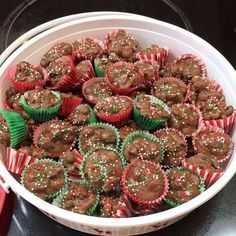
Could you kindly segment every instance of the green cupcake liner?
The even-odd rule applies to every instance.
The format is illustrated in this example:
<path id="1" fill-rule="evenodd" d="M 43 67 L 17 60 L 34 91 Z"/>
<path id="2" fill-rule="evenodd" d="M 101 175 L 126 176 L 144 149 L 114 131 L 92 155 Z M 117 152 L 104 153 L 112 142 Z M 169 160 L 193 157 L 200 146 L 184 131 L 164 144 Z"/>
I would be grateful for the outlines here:
<path id="1" fill-rule="evenodd" d="M 60 103 L 53 107 L 45 109 L 35 109 L 29 106 L 26 102 L 25 97 L 28 96 L 28 92 L 25 92 L 20 98 L 20 104 L 21 104 L 23 108 L 30 117 L 35 120 L 41 122 L 47 121 L 52 119 L 55 117 L 61 106 L 61 96 L 59 92 L 53 91 L 52 92 L 60 102 Z"/>
<path id="2" fill-rule="evenodd" d="M 80 171 L 82 178 L 83 179 L 89 183 L 89 185 L 93 186 L 92 185 L 92 184 L 86 177 L 84 173 L 84 171 L 86 163 L 87 157 L 92 154 L 96 151 L 101 150 L 105 150 L 114 151 L 120 158 L 122 165 L 123 170 L 126 167 L 127 163 L 126 161 L 119 151 L 113 148 L 109 147 L 100 147 L 102 148 L 97 148 L 97 149 L 93 151 L 89 151 L 84 157 L 80 167 Z M 102 191 L 102 189 L 97 190 L 100 191 Z"/>
<path id="3" fill-rule="evenodd" d="M 69 182 L 67 187 L 53 200 L 52 204 L 56 206 L 61 208 L 61 203 L 64 197 L 67 192 L 68 190 L 69 192 L 69 186 L 70 182 Z M 100 197 L 99 192 L 94 189 L 93 189 L 96 193 L 97 191 L 96 201 L 94 205 L 86 212 L 86 215 L 91 216 L 93 216 L 96 212 L 97 209 L 99 205 Z M 83 184 L 87 184 L 89 183 L 85 180 L 76 179 L 72 179 L 71 182 L 74 182 Z M 92 187 L 90 186 L 89 186 L 90 188 Z"/>
<path id="4" fill-rule="evenodd" d="M 150 132 L 142 131 L 135 131 L 128 135 L 124 140 L 121 146 L 121 153 L 122 157 L 126 160 L 126 158 L 124 154 L 124 151 L 127 144 L 132 142 L 135 138 L 140 137 L 146 138 L 147 139 L 158 143 L 161 147 L 162 152 L 161 155 L 160 159 L 158 163 L 161 163 L 163 161 L 164 155 L 164 148 L 161 143 L 160 139 L 158 138 L 154 135 L 149 133 Z M 150 160 L 148 161 L 152 161 L 154 160 Z"/>
<path id="5" fill-rule="evenodd" d="M 62 167 L 64 174 L 65 183 L 64 187 L 63 187 L 57 192 L 53 194 L 47 196 L 45 200 L 49 202 L 50 202 L 61 193 L 66 189 L 67 189 L 68 185 L 68 174 L 66 169 L 62 164 L 61 162 L 57 162 L 51 159 L 40 159 L 42 160 L 37 160 L 33 163 L 30 165 L 25 166 L 25 167 L 22 173 L 20 181 L 21 185 L 23 185 L 25 187 L 24 183 L 24 179 L 27 169 L 32 165 L 40 163 L 52 163 L 58 165 L 60 165 Z M 37 196 L 36 193 L 35 195 Z"/>
<path id="6" fill-rule="evenodd" d="M 120 136 L 119 132 L 117 128 L 109 124 L 104 123 L 100 122 L 101 123 L 93 123 L 87 126 L 98 127 L 100 127 L 105 128 L 111 130 L 115 133 L 116 139 L 116 144 L 114 148 L 114 149 L 118 149 L 120 140 Z M 78 138 L 78 147 L 81 154 L 84 155 L 86 154 L 82 149 L 81 145 L 80 136 Z M 104 146 L 99 147 L 101 146 L 95 147 L 98 148 L 102 148 L 107 146 L 102 145 Z"/>
<path id="7" fill-rule="evenodd" d="M 199 178 L 200 179 L 199 188 L 200 193 L 199 195 L 203 192 L 204 192 L 206 188 L 205 187 L 205 183 L 203 178 L 197 173 L 196 173 L 189 169 L 186 169 L 187 170 L 191 173 L 196 174 Z M 181 203 L 173 201 L 167 198 L 164 199 L 164 200 L 169 206 L 173 208 L 178 206 L 182 204 Z M 184 167 L 175 167 L 180 170 L 181 170 L 185 169 Z M 169 173 L 171 169 L 169 169 L 165 171 L 167 172 L 168 173 Z"/>
<path id="8" fill-rule="evenodd" d="M 98 67 L 100 60 L 100 58 L 95 58 L 94 61 L 94 67 L 95 73 L 97 77 L 104 77 L 105 75 L 105 71 L 101 69 Z"/>
<path id="9" fill-rule="evenodd" d="M 148 117 L 141 114 L 135 104 L 134 106 L 133 113 L 134 115 L 134 119 L 136 124 L 143 129 L 152 130 L 156 129 L 166 124 L 167 122 L 167 120 L 161 119 L 155 120 L 151 119 Z M 170 115 L 171 111 L 167 105 L 167 104 L 153 96 L 149 95 L 145 95 L 150 97 L 152 102 L 153 102 L 159 105 L 166 111 L 167 111 Z M 138 95 L 135 99 L 135 103 L 138 101 L 139 97 Z"/>
<path id="10" fill-rule="evenodd" d="M 28 127 L 23 118 L 20 114 L 15 112 L 3 110 L 0 110 L 0 112 L 5 119 L 9 129 L 10 133 L 11 140 L 10 141 L 10 145 L 12 148 L 16 148 L 23 140 L 27 139 L 28 135 Z"/>

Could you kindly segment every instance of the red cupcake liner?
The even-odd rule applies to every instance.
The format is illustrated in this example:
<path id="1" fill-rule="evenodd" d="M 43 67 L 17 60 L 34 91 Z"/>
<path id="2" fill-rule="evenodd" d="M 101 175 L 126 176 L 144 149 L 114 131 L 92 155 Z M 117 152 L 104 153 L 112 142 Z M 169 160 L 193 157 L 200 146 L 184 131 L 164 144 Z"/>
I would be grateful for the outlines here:
<path id="1" fill-rule="evenodd" d="M 58 85 L 49 88 L 52 90 L 65 91 L 69 91 L 74 88 L 76 83 L 78 82 L 77 78 L 77 74 L 76 69 L 71 58 L 72 57 L 67 56 L 63 56 L 55 60 L 55 62 L 69 62 L 70 64 L 71 72 L 69 74 L 65 75 L 64 76 L 62 80 Z M 50 81 L 50 77 L 49 75 L 49 79 Z"/>
<path id="2" fill-rule="evenodd" d="M 7 149 L 7 161 L 6 165 L 7 169 L 13 173 L 17 174 L 21 174 L 25 167 L 27 165 L 31 164 L 35 162 L 36 158 L 33 157 L 25 153 L 19 151 L 9 147 Z"/>
<path id="3" fill-rule="evenodd" d="M 161 136 L 162 131 L 164 131 L 168 133 L 169 132 L 173 131 L 178 133 L 183 140 L 185 140 L 186 144 L 185 155 L 181 156 L 183 157 L 178 157 L 183 160 L 184 160 L 187 154 L 188 150 L 188 146 L 187 141 L 185 135 L 180 132 L 179 130 L 172 128 L 164 128 L 162 129 L 161 129 L 155 132 L 154 135 L 156 135 L 160 140 L 161 142 L 161 138 L 162 134 Z M 170 165 L 172 166 L 166 165 L 161 165 L 165 168 L 173 167 L 177 165 Z M 163 148 L 165 149 L 164 145 Z"/>
<path id="4" fill-rule="evenodd" d="M 162 77 L 164 78 L 160 78 L 156 83 L 157 84 L 161 84 L 167 82 L 174 82 L 178 83 L 181 87 L 185 88 L 186 92 L 184 101 L 181 103 L 187 102 L 188 98 L 188 86 L 181 80 L 177 78 L 173 77 Z M 154 93 L 154 85 L 151 89 L 151 95 L 155 96 Z M 168 105 L 168 102 L 165 103 Z"/>
<path id="5" fill-rule="evenodd" d="M 124 193 L 133 201 L 141 205 L 151 206 L 160 204 L 160 203 L 166 196 L 169 190 L 169 184 L 167 176 L 164 170 L 161 169 L 161 166 L 151 161 L 143 160 L 141 161 L 143 162 L 153 165 L 160 171 L 164 178 L 164 183 L 165 187 L 163 192 L 161 196 L 157 199 L 150 201 L 144 201 L 136 197 L 132 194 L 130 193 L 127 185 L 126 184 L 126 177 L 129 170 L 132 166 L 136 164 L 137 161 L 139 161 L 141 160 L 137 160 L 127 165 L 124 170 L 123 170 L 121 183 L 122 183 Z"/>
<path id="6" fill-rule="evenodd" d="M 101 114 L 97 109 L 97 107 L 101 104 L 99 103 L 105 101 L 103 100 L 97 102 L 94 108 L 94 112 L 97 117 L 102 121 L 104 121 L 113 124 L 124 122 L 128 121 L 131 115 L 133 110 L 133 106 L 124 111 L 117 114 Z M 125 97 L 133 103 L 131 104 L 134 104 L 134 100 L 129 97 L 123 96 L 115 96 L 118 97 Z"/>
<path id="7" fill-rule="evenodd" d="M 139 84 L 133 87 L 127 89 L 123 89 L 119 87 L 112 84 L 108 75 L 110 70 L 111 70 L 111 67 L 122 68 L 126 67 L 127 68 L 133 69 L 134 65 L 132 63 L 124 62 L 126 61 L 121 61 L 110 65 L 110 66 L 107 67 L 106 72 L 106 78 L 107 82 L 111 89 L 117 93 L 117 94 L 122 95 L 128 95 L 130 94 L 142 86 L 143 81 L 144 77 L 143 73 L 139 68 L 139 73 L 141 77 L 141 80 Z"/>
<path id="8" fill-rule="evenodd" d="M 163 47 L 159 52 L 151 53 L 147 53 L 143 55 L 139 54 L 139 53 L 136 55 L 137 59 L 150 62 L 151 61 L 156 61 L 160 67 L 161 68 L 165 67 L 169 62 L 170 54 L 170 48 L 166 47 Z"/>
<path id="9" fill-rule="evenodd" d="M 120 218 L 131 217 L 132 215 L 132 207 L 131 203 L 129 199 L 126 195 L 123 195 L 122 198 L 122 202 L 120 206 L 119 206 L 117 211 L 113 216 L 113 218 Z"/>
<path id="10" fill-rule="evenodd" d="M 197 154 L 199 151 L 196 145 L 196 136 L 203 132 L 208 131 L 215 132 L 216 134 L 214 135 L 217 135 L 217 133 L 221 134 L 225 134 L 226 136 L 226 134 L 222 128 L 221 130 L 221 128 L 209 125 L 204 125 L 206 126 L 202 126 L 200 130 L 194 135 L 192 141 L 194 149 L 194 150 Z M 233 152 L 234 144 L 231 139 L 231 145 L 230 150 L 227 156 L 220 160 L 217 161 L 220 162 L 220 163 L 225 161 L 229 159 L 231 156 Z"/>
<path id="11" fill-rule="evenodd" d="M 212 86 L 217 90 L 215 91 L 222 93 L 223 95 L 223 90 L 221 86 L 215 81 L 208 78 L 207 79 L 209 80 L 210 86 Z M 191 83 L 189 83 L 187 87 L 188 87 L 187 92 L 187 96 L 186 96 L 190 103 L 195 105 L 195 101 L 192 101 L 191 96 Z"/>
<path id="12" fill-rule="evenodd" d="M 17 113 L 22 114 L 23 110 L 24 112 L 23 108 L 21 109 L 14 109 L 9 106 L 7 100 L 5 100 L 5 102 L 3 104 L 4 109 L 10 111 L 16 112 Z"/>
<path id="13" fill-rule="evenodd" d="M 75 81 L 77 81 L 75 85 L 76 88 L 81 88 L 85 82 L 95 77 L 95 74 L 93 66 L 90 60 L 86 60 L 82 61 L 78 64 L 88 63 L 89 65 L 88 69 L 82 76 L 79 80 L 78 82 L 78 76 L 79 76 L 77 71 L 76 70 L 77 76 L 77 80 Z"/>
<path id="14" fill-rule="evenodd" d="M 8 76 L 10 77 L 12 85 L 19 93 L 23 93 L 29 90 L 32 90 L 37 86 L 43 87 L 46 83 L 48 81 L 49 77 L 46 71 L 43 67 L 39 66 L 34 66 L 34 68 L 40 69 L 43 74 L 44 79 L 38 82 L 22 82 L 14 79 L 15 74 L 17 69 L 17 65 L 15 65 L 11 67 L 8 72 Z"/>
<path id="15" fill-rule="evenodd" d="M 76 96 L 68 97 L 62 96 L 62 104 L 58 112 L 58 115 L 65 116 L 66 116 L 70 115 L 73 110 L 79 105 L 82 103 L 83 100 L 84 99 Z"/>
<path id="16" fill-rule="evenodd" d="M 190 58 L 194 60 L 194 61 L 198 63 L 198 64 L 201 68 L 202 75 L 203 77 L 207 77 L 207 71 L 206 66 L 198 56 L 191 54 L 184 54 L 182 55 L 178 58 L 175 60 L 174 59 L 174 64 L 178 62 L 180 60 Z"/>
<path id="17" fill-rule="evenodd" d="M 216 127 L 217 127 L 224 130 L 226 133 L 230 133 L 234 124 L 236 117 L 236 110 L 234 110 L 233 114 L 225 118 L 216 120 L 204 120 L 205 125 L 210 125 Z"/>
<path id="18" fill-rule="evenodd" d="M 92 61 L 94 58 L 94 57 L 90 57 L 85 55 L 83 50 L 82 49 L 78 50 L 80 49 L 77 50 L 73 48 L 76 56 L 78 59 L 79 60 L 88 60 Z M 105 49 L 105 45 L 104 45 L 103 41 L 95 38 L 92 38 L 92 39 L 94 42 L 99 44 L 102 49 L 102 50 L 99 54 L 98 53 L 95 57 L 99 57 L 103 54 Z M 81 40 L 78 40 L 82 43 L 84 42 L 86 38 L 85 38 Z"/>
<path id="19" fill-rule="evenodd" d="M 184 159 L 182 162 L 182 166 L 187 169 L 191 170 L 198 174 L 203 178 L 205 182 L 205 186 L 208 188 L 213 184 L 222 176 L 224 172 L 222 171 L 216 172 L 212 172 L 205 169 L 202 169 L 194 165 L 186 163 L 186 162 Z"/>
<path id="20" fill-rule="evenodd" d="M 49 125 L 51 121 L 54 121 L 52 120 L 48 122 L 46 122 L 38 126 L 35 130 L 33 136 L 33 142 L 34 146 L 39 147 L 37 144 L 39 138 L 44 131 L 48 130 Z M 47 152 L 47 155 L 48 157 L 57 158 L 62 154 L 60 153 L 51 153 Z M 68 150 L 72 150 L 76 143 L 76 137 L 73 142 Z"/>

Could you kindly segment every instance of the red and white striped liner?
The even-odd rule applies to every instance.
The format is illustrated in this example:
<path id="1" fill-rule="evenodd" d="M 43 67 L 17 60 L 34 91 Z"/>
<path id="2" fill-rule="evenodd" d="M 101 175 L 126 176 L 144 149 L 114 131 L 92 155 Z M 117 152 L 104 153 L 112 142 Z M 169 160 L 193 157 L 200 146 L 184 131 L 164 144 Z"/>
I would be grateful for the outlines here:
<path id="1" fill-rule="evenodd" d="M 25 153 L 19 151 L 9 147 L 7 149 L 7 161 L 6 165 L 7 169 L 13 173 L 17 174 L 21 174 L 24 169 L 25 166 L 31 164 L 35 162 L 36 158 L 33 157 Z"/>
<path id="2" fill-rule="evenodd" d="M 223 171 L 217 172 L 212 172 L 204 169 L 200 169 L 200 168 L 195 166 L 191 164 L 186 163 L 185 160 L 182 160 L 182 166 L 195 172 L 196 173 L 197 173 L 203 178 L 205 182 L 205 186 L 208 188 L 209 187 L 213 184 L 222 176 L 224 172 Z"/>
<path id="3" fill-rule="evenodd" d="M 65 91 L 69 91 L 74 88 L 76 83 L 78 82 L 77 78 L 77 74 L 76 69 L 72 60 L 71 57 L 67 56 L 63 56 L 55 60 L 55 62 L 69 62 L 70 64 L 71 72 L 68 74 L 64 75 L 62 81 L 57 85 L 49 88 L 52 90 Z M 50 77 L 49 75 L 49 79 L 50 81 Z"/>
<path id="4" fill-rule="evenodd" d="M 227 135 L 224 131 L 224 130 L 218 127 L 209 125 L 205 125 L 203 126 L 202 126 L 200 130 L 193 136 L 192 141 L 194 149 L 194 150 L 197 154 L 199 151 L 196 146 L 195 142 L 197 135 L 198 135 L 202 132 L 208 131 L 218 133 Z M 217 161 L 219 162 L 223 162 L 229 159 L 231 156 L 233 152 L 234 144 L 231 138 L 231 145 L 230 150 L 227 156 L 220 160 Z"/>
<path id="5" fill-rule="evenodd" d="M 88 37 L 80 40 L 77 40 L 83 44 L 86 40 L 87 38 L 91 39 L 96 43 L 102 48 L 101 52 L 95 56 L 91 57 L 85 55 L 83 50 L 81 49 L 82 50 L 77 50 L 74 48 L 73 47 L 76 56 L 78 59 L 79 60 L 88 60 L 92 61 L 95 57 L 99 57 L 103 54 L 105 50 L 105 46 L 103 41 L 95 38 L 90 38 Z"/>
<path id="6" fill-rule="evenodd" d="M 189 58 L 193 59 L 194 61 L 198 63 L 198 64 L 201 68 L 202 75 L 203 77 L 207 77 L 207 71 L 206 66 L 198 56 L 191 54 L 184 54 L 182 55 L 178 58 L 174 60 L 173 64 L 176 64 L 178 61 Z"/>
<path id="7" fill-rule="evenodd" d="M 234 110 L 233 114 L 225 118 L 216 120 L 206 120 L 204 121 L 205 125 L 210 125 L 216 127 L 217 127 L 224 130 L 226 133 L 230 133 L 232 129 L 235 122 L 236 116 L 236 110 Z"/>
<path id="8" fill-rule="evenodd" d="M 137 59 L 150 62 L 151 61 L 156 61 L 160 67 L 161 68 L 165 67 L 169 62 L 170 54 L 170 48 L 166 47 L 162 47 L 160 51 L 153 53 L 149 53 L 147 52 L 146 54 L 142 55 L 139 53 L 136 54 Z"/>
<path id="9" fill-rule="evenodd" d="M 131 217 L 132 215 L 132 207 L 130 199 L 125 195 L 123 195 L 122 198 L 122 202 L 120 206 L 119 206 L 117 211 L 113 216 L 113 218 L 120 218 Z"/>
<path id="10" fill-rule="evenodd" d="M 13 86 L 19 93 L 23 93 L 29 90 L 31 90 L 35 88 L 36 86 L 40 86 L 41 87 L 45 85 L 49 78 L 49 77 L 46 71 L 43 67 L 39 66 L 32 66 L 35 68 L 41 71 L 43 75 L 43 79 L 41 81 L 37 82 L 23 82 L 13 79 L 15 78 L 15 74 L 17 69 L 17 65 L 15 65 L 11 67 L 8 72 L 8 75 L 11 80 L 11 82 Z"/>

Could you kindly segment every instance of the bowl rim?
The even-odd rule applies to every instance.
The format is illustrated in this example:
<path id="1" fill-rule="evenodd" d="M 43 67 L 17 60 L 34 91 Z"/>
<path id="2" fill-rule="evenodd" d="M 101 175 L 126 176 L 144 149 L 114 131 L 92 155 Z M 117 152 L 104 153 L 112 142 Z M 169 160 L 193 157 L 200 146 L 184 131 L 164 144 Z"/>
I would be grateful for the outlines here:
<path id="1" fill-rule="evenodd" d="M 236 158 L 231 157 L 232 160 L 222 177 L 217 182 L 204 192 L 190 201 L 179 206 L 162 212 L 140 217 L 122 218 L 115 219 L 111 218 L 102 218 L 91 216 L 82 215 L 67 211 L 54 206 L 38 198 L 27 190 L 15 180 L 7 170 L 0 160 L 0 168 L 1 174 L 5 180 L 13 190 L 29 202 L 44 212 L 68 221 L 92 226 L 96 225 L 102 227 L 113 227 L 113 228 L 141 226 L 153 224 L 160 222 L 168 221 L 188 213 L 207 201 L 220 191 L 230 180 L 234 175 L 236 171 Z M 194 40 L 196 40 L 206 48 L 219 59 L 226 69 L 230 77 L 235 77 L 236 73 L 234 69 L 226 59 L 214 48 L 204 40 L 194 34 L 187 31 L 177 26 L 171 24 L 147 17 L 136 18 L 140 15 L 132 16 L 119 16 L 107 15 L 105 16 L 97 16 L 75 20 L 68 22 L 52 28 L 32 38 L 28 43 L 32 44 L 48 33 L 53 32 L 73 24 L 83 23 L 93 21 L 119 19 L 123 19 L 139 21 L 143 21 L 160 25 L 172 31 L 176 31 Z M 23 46 L 17 49 L 3 64 L 0 69 L 0 75 L 6 68 L 7 62 L 11 60 L 17 52 L 25 50 L 25 44 Z"/>

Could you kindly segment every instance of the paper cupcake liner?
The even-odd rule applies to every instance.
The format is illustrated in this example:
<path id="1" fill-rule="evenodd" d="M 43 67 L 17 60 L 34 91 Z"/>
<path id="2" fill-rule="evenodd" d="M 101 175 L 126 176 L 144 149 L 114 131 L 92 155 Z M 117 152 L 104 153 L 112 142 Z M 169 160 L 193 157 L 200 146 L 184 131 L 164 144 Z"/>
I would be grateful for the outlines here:
<path id="1" fill-rule="evenodd" d="M 181 80 L 177 78 L 173 77 L 162 77 L 164 78 L 160 78 L 151 89 L 151 95 L 155 97 L 155 86 L 156 84 L 160 84 L 160 85 L 165 83 L 168 82 L 175 82 L 179 84 L 180 86 L 186 90 L 186 92 L 184 100 L 181 102 L 180 103 L 186 102 L 188 98 L 188 88 L 186 84 Z M 166 103 L 168 105 L 169 105 L 167 101 Z"/>
<path id="2" fill-rule="evenodd" d="M 198 174 L 204 179 L 206 188 L 210 187 L 213 184 L 222 176 L 224 172 L 222 171 L 215 172 L 209 171 L 205 169 L 203 169 L 191 164 L 189 164 L 184 160 L 182 160 L 182 166 L 187 169 L 189 169 Z"/>
<path id="3" fill-rule="evenodd" d="M 186 156 L 188 151 L 188 145 L 184 135 L 178 130 L 177 130 L 173 128 L 166 128 L 159 130 L 154 133 L 154 135 L 156 135 L 160 140 L 161 143 L 161 132 L 164 131 L 168 133 L 169 132 L 173 131 L 178 133 L 179 135 L 186 143 L 185 155 L 181 156 L 178 155 L 178 157 L 180 160 L 180 161 L 185 159 Z M 179 165 L 174 164 L 172 165 L 163 165 L 163 164 L 161 165 L 165 168 L 170 168 L 175 167 L 181 165 L 181 163 L 179 163 Z M 164 150 L 165 150 L 164 144 L 163 146 Z M 163 158 L 164 161 L 165 157 L 165 155 Z"/>
<path id="4" fill-rule="evenodd" d="M 129 199 L 126 195 L 123 195 L 122 198 L 122 202 L 119 206 L 117 211 L 113 216 L 113 218 L 122 218 L 131 217 L 132 215 L 132 207 L 131 203 Z"/>
<path id="5" fill-rule="evenodd" d="M 235 122 L 236 116 L 236 110 L 234 110 L 233 114 L 225 118 L 216 120 L 204 120 L 205 125 L 209 125 L 223 129 L 226 133 L 230 133 L 232 129 Z"/>
<path id="6" fill-rule="evenodd" d="M 47 122 L 46 122 L 38 126 L 35 130 L 33 136 L 33 142 L 34 146 L 39 147 L 37 144 L 38 141 L 42 133 L 46 131 L 47 130 L 48 130 L 50 122 L 54 120 L 52 120 Z M 49 153 L 47 150 L 47 156 L 50 157 L 55 158 L 59 157 L 62 153 Z M 72 150 L 76 143 L 76 137 L 73 142 L 68 150 Z M 42 147 L 41 149 L 43 149 Z"/>
<path id="7" fill-rule="evenodd" d="M 54 199 L 52 203 L 53 205 L 58 207 L 61 208 L 60 205 L 61 207 L 61 202 L 62 202 L 64 197 L 66 193 L 69 189 L 69 182 L 67 187 L 68 188 L 66 188 Z M 99 204 L 100 198 L 99 192 L 97 192 L 96 201 L 94 205 L 86 212 L 86 215 L 92 216 L 94 215 Z M 76 180 L 71 180 L 71 182 L 73 182 L 88 184 L 85 180 L 81 180 L 75 179 Z"/>
<path id="8" fill-rule="evenodd" d="M 167 124 L 167 120 L 161 119 L 152 119 L 148 117 L 141 114 L 136 106 L 137 105 L 134 105 L 134 109 L 133 111 L 135 123 L 143 129 L 152 130 L 156 129 L 162 126 Z M 155 97 L 150 95 L 145 95 L 150 97 L 152 102 L 159 105 L 166 111 L 170 114 L 171 112 L 167 104 Z M 138 95 L 135 99 L 135 104 L 138 100 L 139 96 Z"/>
<path id="9" fill-rule="evenodd" d="M 120 141 L 120 137 L 118 129 L 112 125 L 100 122 L 101 123 L 94 123 L 87 126 L 88 127 L 97 127 L 112 130 L 114 133 L 116 137 L 116 144 L 114 148 L 118 150 Z M 82 149 L 81 145 L 80 136 L 78 138 L 78 147 L 81 154 L 84 155 L 86 154 Z M 104 146 L 99 146 L 96 148 L 107 148 L 107 147 L 103 145 Z"/>
<path id="10" fill-rule="evenodd" d="M 123 172 L 122 177 L 122 184 L 124 193 L 133 201 L 137 203 L 137 204 L 151 206 L 160 204 L 160 203 L 166 196 L 169 190 L 169 184 L 168 179 L 165 172 L 161 169 L 161 166 L 155 163 L 150 161 L 144 160 L 143 162 L 153 165 L 157 168 L 156 169 L 160 171 L 164 178 L 164 183 L 165 187 L 163 192 L 161 196 L 157 199 L 150 201 L 145 201 L 138 198 L 131 193 L 130 192 L 127 185 L 126 184 L 126 177 L 128 172 L 132 166 L 136 164 L 136 161 L 133 162 L 127 165 Z"/>
<path id="11" fill-rule="evenodd" d="M 95 77 L 91 79 L 90 79 L 83 84 L 82 89 L 82 93 L 87 102 L 89 102 L 91 104 L 95 105 L 97 102 L 98 101 L 93 99 L 87 94 L 86 94 L 85 90 L 87 89 L 85 88 L 91 87 L 93 84 L 98 83 L 106 82 L 106 79 L 102 77 Z"/>
<path id="12" fill-rule="evenodd" d="M 161 155 L 160 156 L 160 160 L 158 161 L 160 164 L 163 159 L 164 155 L 164 149 L 159 138 L 158 139 L 155 135 L 148 133 L 150 132 L 140 131 L 135 131 L 128 135 L 124 140 L 121 147 L 121 153 L 122 157 L 126 160 L 126 158 L 124 154 L 124 152 L 126 145 L 133 142 L 133 140 L 137 138 L 138 137 L 142 137 L 148 140 L 155 142 L 159 144 L 162 151 Z M 150 160 L 148 161 L 152 161 L 154 160 Z M 139 159 L 143 160 L 142 158 Z"/>
<path id="13" fill-rule="evenodd" d="M 194 149 L 196 153 L 199 153 L 200 151 L 197 147 L 196 142 L 197 136 L 201 134 L 203 132 L 209 131 L 211 132 L 215 132 L 214 136 L 217 136 L 217 132 L 219 134 L 227 135 L 225 132 L 224 134 L 224 130 L 220 129 L 220 128 L 208 125 L 207 126 L 203 126 L 193 137 L 192 141 Z M 233 152 L 234 144 L 231 138 L 231 144 L 230 149 L 228 153 L 229 154 L 224 157 L 221 157 L 223 158 L 217 161 L 220 162 L 224 162 L 230 158 Z"/>
<path id="14" fill-rule="evenodd" d="M 83 98 L 78 97 L 74 96 L 70 97 L 65 97 L 61 96 L 62 100 L 62 103 L 60 108 L 58 112 L 58 115 L 63 116 L 68 116 L 76 107 L 82 103 L 83 99 Z"/>
<path id="15" fill-rule="evenodd" d="M 33 119 L 40 122 L 46 121 L 51 119 L 55 117 L 57 113 L 61 106 L 61 96 L 59 92 L 53 91 L 52 92 L 55 96 L 59 102 L 56 106 L 44 109 L 36 109 L 29 106 L 31 105 L 28 105 L 24 97 L 28 95 L 28 92 L 24 93 L 20 98 L 20 103 L 24 109 L 27 114 Z"/>
<path id="16" fill-rule="evenodd" d="M 152 61 L 156 61 L 160 67 L 161 68 L 165 67 L 168 64 L 170 55 L 170 49 L 167 47 L 163 47 L 161 51 L 152 53 L 148 52 L 146 54 L 142 55 L 139 53 L 136 55 L 137 59 L 149 62 Z"/>
<path id="17" fill-rule="evenodd" d="M 62 81 L 57 85 L 49 88 L 52 90 L 65 91 L 63 92 L 69 91 L 74 88 L 75 84 L 78 82 L 76 69 L 73 63 L 73 62 L 69 56 L 64 56 L 55 60 L 55 62 L 69 62 L 70 64 L 71 72 L 68 74 L 64 75 Z M 49 75 L 49 79 L 50 81 L 50 77 Z"/>
<path id="18" fill-rule="evenodd" d="M 94 61 L 94 67 L 95 73 L 97 77 L 104 77 L 105 75 L 105 70 L 99 68 L 98 65 L 100 61 L 100 58 L 95 58 Z"/>
<path id="19" fill-rule="evenodd" d="M 99 119 L 104 122 L 104 121 L 109 123 L 114 124 L 123 122 L 128 121 L 130 117 L 133 110 L 133 106 L 130 107 L 126 110 L 116 114 L 101 114 L 97 109 L 100 104 L 100 102 L 99 100 L 94 107 L 94 112 Z M 131 97 L 121 96 L 117 96 L 120 97 L 125 97 L 133 103 L 133 99 L 129 98 Z M 103 102 L 105 100 L 104 98 L 101 102 Z"/>
<path id="20" fill-rule="evenodd" d="M 3 108 L 8 111 L 16 112 L 17 113 L 22 114 L 23 107 L 22 109 L 14 109 L 10 107 L 6 99 L 3 105 Z"/>
<path id="21" fill-rule="evenodd" d="M 19 151 L 9 147 L 7 149 L 7 161 L 6 165 L 7 169 L 13 173 L 17 174 L 21 174 L 25 166 L 31 164 L 35 162 L 36 158 L 33 157 L 25 153 Z"/>
<path id="22" fill-rule="evenodd" d="M 95 38 L 92 38 L 92 39 L 94 42 L 99 44 L 102 49 L 100 53 L 94 56 L 86 56 L 83 50 L 82 49 L 78 50 L 74 49 L 76 56 L 78 60 L 88 60 L 92 61 L 95 57 L 99 57 L 100 56 L 104 53 L 104 49 L 105 47 L 103 41 L 99 40 Z M 83 42 L 82 43 L 84 42 L 86 38 L 83 39 L 79 41 Z"/>
<path id="23" fill-rule="evenodd" d="M 205 191 L 206 189 L 205 190 L 205 185 L 204 181 L 199 174 L 194 172 L 193 170 L 187 169 L 190 173 L 196 174 L 199 178 L 200 181 L 199 186 L 199 190 L 200 194 L 199 195 Z M 164 200 L 169 206 L 173 208 L 178 206 L 181 205 L 181 203 L 173 201 L 174 200 L 171 200 L 166 197 Z M 176 167 L 181 170 L 185 167 Z M 171 170 L 170 169 L 166 171 L 167 173 Z M 182 205 L 183 204 L 184 204 L 183 202 Z"/>
<path id="24" fill-rule="evenodd" d="M 203 118 L 201 111 L 200 112 L 199 108 L 192 104 L 183 103 L 183 105 L 186 105 L 187 107 L 191 107 L 197 112 L 199 117 L 197 130 L 190 135 L 185 135 L 185 138 L 190 138 L 198 133 L 204 125 Z M 175 104 L 172 106 L 176 105 L 178 104 Z M 171 108 L 170 109 L 171 111 Z"/>
<path id="25" fill-rule="evenodd" d="M 8 111 L 4 110 L 0 110 L 0 114 L 2 114 L 6 121 L 7 125 L 9 129 L 11 139 L 10 141 L 10 145 L 12 148 L 16 148 L 23 140 L 27 139 L 28 135 L 28 127 L 23 118 L 21 115 L 15 112 Z"/>
<path id="26" fill-rule="evenodd" d="M 19 93 L 23 93 L 29 90 L 31 90 L 35 88 L 37 86 L 43 87 L 45 85 L 49 78 L 47 73 L 45 69 L 43 67 L 39 66 L 34 66 L 34 68 L 38 69 L 42 72 L 44 77 L 41 81 L 35 82 L 25 82 L 19 81 L 15 79 L 14 78 L 16 72 L 17 66 L 18 65 L 15 65 L 11 67 L 8 72 L 8 76 L 11 78 L 11 82 L 13 86 Z"/>
<path id="27" fill-rule="evenodd" d="M 182 55 L 178 58 L 176 60 L 175 59 L 173 64 L 176 64 L 178 61 L 189 58 L 193 59 L 196 63 L 197 62 L 201 69 L 202 75 L 203 77 L 207 77 L 207 71 L 206 66 L 202 61 L 202 59 L 201 59 L 195 55 L 191 54 L 184 54 Z"/>
<path id="28" fill-rule="evenodd" d="M 135 66 L 131 63 L 129 63 L 124 61 L 120 61 L 110 65 L 110 66 L 107 67 L 106 72 L 106 79 L 108 84 L 112 90 L 118 94 L 123 95 L 128 95 L 130 94 L 142 86 L 143 81 L 144 77 L 143 73 L 139 68 L 139 73 L 141 77 L 141 80 L 139 84 L 133 87 L 125 89 L 119 87 L 113 84 L 112 85 L 111 78 L 108 76 L 111 69 L 111 67 L 122 68 L 131 68 L 131 69 Z"/>
<path id="29" fill-rule="evenodd" d="M 26 172 L 30 165 L 34 164 L 43 163 L 51 163 L 56 165 L 60 165 L 64 173 L 64 179 L 65 183 L 64 185 L 59 191 L 52 194 L 48 195 L 46 200 L 49 201 L 51 201 L 66 189 L 68 185 L 68 175 L 66 170 L 64 166 L 59 162 L 53 161 L 55 160 L 47 159 L 40 159 L 42 160 L 37 160 L 33 163 L 29 165 L 25 166 L 25 167 L 22 173 L 20 181 L 21 185 L 23 185 L 25 187 L 24 183 L 24 179 Z"/>
<path id="30" fill-rule="evenodd" d="M 88 69 L 87 69 L 86 73 L 83 74 L 81 78 L 78 79 L 78 75 L 79 76 L 77 71 L 76 70 L 77 76 L 75 87 L 77 88 L 81 88 L 85 82 L 95 77 L 95 74 L 92 63 L 88 60 L 84 60 L 86 61 L 82 61 L 79 63 L 88 63 L 89 65 Z"/>

